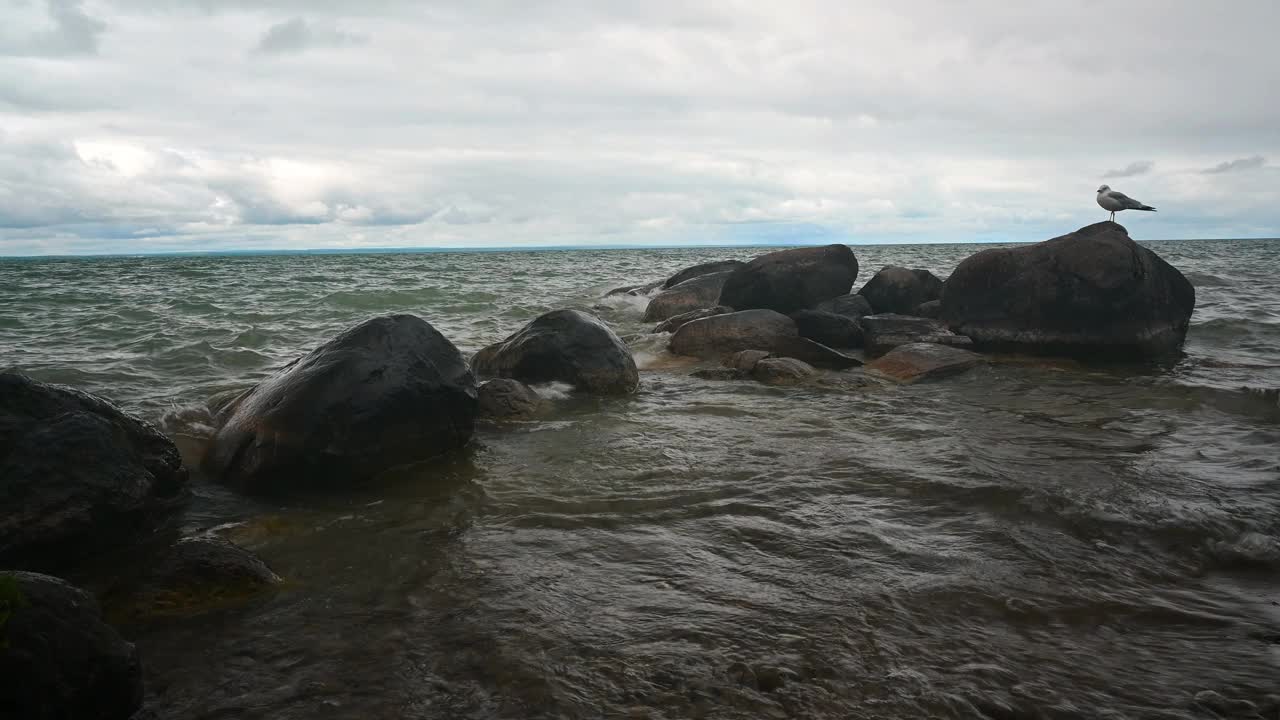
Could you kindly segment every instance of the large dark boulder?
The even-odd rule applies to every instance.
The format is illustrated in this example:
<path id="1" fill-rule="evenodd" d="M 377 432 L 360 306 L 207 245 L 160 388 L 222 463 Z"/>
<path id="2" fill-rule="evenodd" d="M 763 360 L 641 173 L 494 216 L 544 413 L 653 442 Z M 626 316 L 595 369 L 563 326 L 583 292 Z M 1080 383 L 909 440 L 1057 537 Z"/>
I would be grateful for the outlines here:
<path id="1" fill-rule="evenodd" d="M 642 322 L 661 322 L 674 316 L 715 306 L 721 293 L 721 289 L 732 271 L 724 271 L 695 277 L 663 291 L 652 297 L 642 318 Z"/>
<path id="2" fill-rule="evenodd" d="M 1183 275 L 1150 250 L 1132 241 L 1123 227 L 1110 221 L 1090 225 L 1070 234 L 1030 246 L 985 250 L 963 261 L 947 281 L 942 297 L 941 318 L 956 331 L 972 338 L 979 347 L 1043 353 L 1080 355 L 1155 356 L 1177 350 L 1184 340 L 1195 303 L 1195 289 Z"/>
<path id="3" fill-rule="evenodd" d="M 669 277 L 662 285 L 664 289 L 673 287 L 696 277 L 734 270 L 746 264 L 741 260 L 725 260 L 704 263 L 686 268 Z"/>
<path id="4" fill-rule="evenodd" d="M 944 283 L 930 272 L 922 269 L 911 269 L 895 266 L 885 266 L 859 290 L 859 294 L 866 298 L 876 314 L 912 314 L 920 304 L 940 299 Z"/>
<path id="5" fill-rule="evenodd" d="M 833 348 L 854 348 L 861 347 L 863 342 L 863 334 L 861 326 L 858 321 L 845 315 L 815 310 L 799 310 L 790 316 L 796 324 L 801 336 Z"/>
<path id="6" fill-rule="evenodd" d="M 144 537 L 180 509 L 187 496 L 187 475 L 175 445 L 152 426 L 129 415 L 100 397 L 65 387 L 41 383 L 21 375 L 0 373 L 0 565 L 31 570 L 55 570 L 77 563 L 115 545 Z"/>
<path id="7" fill-rule="evenodd" d="M 893 314 L 865 316 L 860 320 L 864 333 L 864 345 L 868 356 L 878 356 L 901 345 L 916 343 L 933 343 L 969 349 L 973 344 L 970 338 L 952 332 L 940 322 L 933 319 Z"/>
<path id="8" fill-rule="evenodd" d="M 771 350 L 783 337 L 798 338 L 798 330 L 794 321 L 782 314 L 771 310 L 755 309 L 718 315 L 688 322 L 677 330 L 669 341 L 669 349 L 673 354 L 705 358 L 714 358 L 745 350 Z"/>
<path id="9" fill-rule="evenodd" d="M 639 376 L 631 351 L 615 333 L 599 319 L 582 311 L 566 309 L 553 311 L 540 316 L 502 342 L 484 348 L 473 357 L 472 365 L 476 373 L 483 377 L 506 377 L 529 383 L 564 382 L 586 392 L 602 394 L 631 393 L 639 386 Z"/>
<path id="10" fill-rule="evenodd" d="M 345 484 L 365 479 L 396 466 L 417 462 L 465 445 L 473 434 L 477 403 L 476 384 L 467 364 L 455 346 L 427 322 L 411 314 L 373 318 L 346 331 L 275 374 L 224 408 L 219 417 L 222 421 L 203 465 L 219 481 L 250 492 L 270 492 L 291 487 Z"/>
<path id="11" fill-rule="evenodd" d="M 836 244 L 827 246 L 789 249 L 766 254 L 733 271 L 725 282 L 718 303 L 740 310 L 757 309 L 769 309 L 784 313 L 812 307 L 824 301 L 849 293 L 858 273 L 858 262 L 852 251 L 845 245 Z"/>
<path id="12" fill-rule="evenodd" d="M 673 333 L 688 322 L 695 320 L 733 312 L 732 308 L 724 306 L 714 306 L 714 307 L 695 310 L 671 317 L 655 326 L 653 333 Z"/>
<path id="13" fill-rule="evenodd" d="M 0 717 L 27 720 L 128 720 L 139 708 L 143 698 L 143 674 L 135 646 L 123 640 L 115 630 L 104 623 L 93 597 L 55 577 L 25 572 L 0 572 Z"/>
<path id="14" fill-rule="evenodd" d="M 811 309 L 845 316 L 856 319 L 875 313 L 867 299 L 860 294 L 846 294 L 817 304 Z"/>

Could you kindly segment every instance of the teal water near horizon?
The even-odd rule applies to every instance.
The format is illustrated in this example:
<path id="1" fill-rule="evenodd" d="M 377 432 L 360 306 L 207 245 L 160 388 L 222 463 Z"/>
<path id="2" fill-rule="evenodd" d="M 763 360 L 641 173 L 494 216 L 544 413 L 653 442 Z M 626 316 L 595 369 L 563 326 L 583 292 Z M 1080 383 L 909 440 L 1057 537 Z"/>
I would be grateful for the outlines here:
<path id="1" fill-rule="evenodd" d="M 240 497 L 198 476 L 184 530 L 221 529 L 265 558 L 291 584 L 264 602 L 192 619 L 129 627 L 147 666 L 151 718 L 459 717 L 1275 718 L 1280 701 L 1280 241 L 1151 242 L 1196 285 L 1197 306 L 1183 357 L 1168 365 L 1116 367 L 1011 357 L 942 383 L 852 391 L 701 381 L 640 320 L 646 299 L 604 293 L 705 261 L 758 255 L 761 247 L 528 252 L 166 256 L 0 260 L 0 368 L 97 392 L 162 427 L 194 462 L 210 434 L 208 400 L 247 387 L 355 322 L 394 311 L 420 314 L 470 354 L 547 310 L 574 306 L 596 312 L 628 340 L 641 368 L 641 391 L 629 398 L 596 399 L 544 386 L 555 410 L 539 421 L 481 428 L 467 451 L 348 494 L 271 503 Z M 884 264 L 929 268 L 942 277 L 981 245 L 855 245 L 863 282 Z"/>

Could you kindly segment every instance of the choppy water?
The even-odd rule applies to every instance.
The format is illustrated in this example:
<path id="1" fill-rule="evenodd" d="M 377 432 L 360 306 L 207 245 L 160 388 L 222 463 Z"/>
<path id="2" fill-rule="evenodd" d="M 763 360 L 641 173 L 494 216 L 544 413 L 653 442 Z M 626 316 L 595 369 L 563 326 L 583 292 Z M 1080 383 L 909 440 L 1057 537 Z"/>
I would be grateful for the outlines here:
<path id="1" fill-rule="evenodd" d="M 197 480 L 189 530 L 243 521 L 232 533 L 291 581 L 287 590 L 246 608 L 129 629 L 147 663 L 154 718 L 757 718 L 1127 718 L 1280 717 L 1280 359 L 1280 241 L 1154 243 L 1197 287 L 1198 304 L 1184 359 L 1172 367 L 1086 367 L 1062 362 L 1008 361 L 936 384 L 853 392 L 700 381 L 641 332 L 642 301 L 600 297 L 610 287 L 663 275 L 694 262 L 756 254 L 749 249 L 0 261 L 0 366 L 100 393 L 163 425 L 190 453 L 199 450 L 203 402 L 221 391 L 245 387 L 347 326 L 376 314 L 403 310 L 426 317 L 467 352 L 499 339 L 545 309 L 593 306 L 633 342 L 644 370 L 637 396 L 602 400 L 559 395 L 551 418 L 507 428 L 483 427 L 467 452 L 358 492 L 267 506 Z M 885 263 L 925 267 L 945 276 L 974 246 L 856 247 L 865 279 Z"/>

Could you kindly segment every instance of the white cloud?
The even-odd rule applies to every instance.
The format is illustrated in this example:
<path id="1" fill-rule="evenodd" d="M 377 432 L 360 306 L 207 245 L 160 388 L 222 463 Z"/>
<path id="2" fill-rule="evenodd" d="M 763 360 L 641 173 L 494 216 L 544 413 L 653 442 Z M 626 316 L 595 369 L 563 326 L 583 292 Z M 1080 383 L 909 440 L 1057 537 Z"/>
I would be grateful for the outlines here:
<path id="1" fill-rule="evenodd" d="M 1161 207 L 1161 215 L 1130 223 L 1136 237 L 1280 234 L 1280 186 L 1217 169 L 1280 151 L 1280 97 L 1273 81 L 1280 63 L 1267 49 L 1280 6 L 1260 0 L 1240 1 L 1229 14 L 1192 1 L 1108 4 L 1105 24 L 1097 2 L 1008 4 L 979 0 L 962 8 L 937 0 L 860 3 L 808 0 L 789 3 L 555 0 L 531 5 L 512 0 L 335 2 L 208 0 L 187 7 L 150 0 L 87 0 L 84 4 L 27 2 L 0 14 L 0 254 L 65 249 L 211 248 L 242 244 L 299 247 L 729 241 L 807 237 L 860 241 L 1039 239 L 1097 219 L 1093 196 L 1100 168 L 1129 183 L 1123 190 Z"/>

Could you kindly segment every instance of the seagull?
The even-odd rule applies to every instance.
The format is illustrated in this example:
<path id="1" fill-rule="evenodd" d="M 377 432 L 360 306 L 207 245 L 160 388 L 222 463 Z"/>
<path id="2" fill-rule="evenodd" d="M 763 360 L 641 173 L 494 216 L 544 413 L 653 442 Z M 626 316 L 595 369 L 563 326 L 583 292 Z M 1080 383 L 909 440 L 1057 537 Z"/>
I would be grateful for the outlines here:
<path id="1" fill-rule="evenodd" d="M 1116 212 L 1129 209 L 1147 211 L 1157 211 L 1154 207 L 1148 206 L 1117 191 L 1111 190 L 1108 185 L 1102 185 L 1097 192 L 1097 203 L 1103 208 L 1111 213 L 1110 220 L 1114 222 Z"/>

